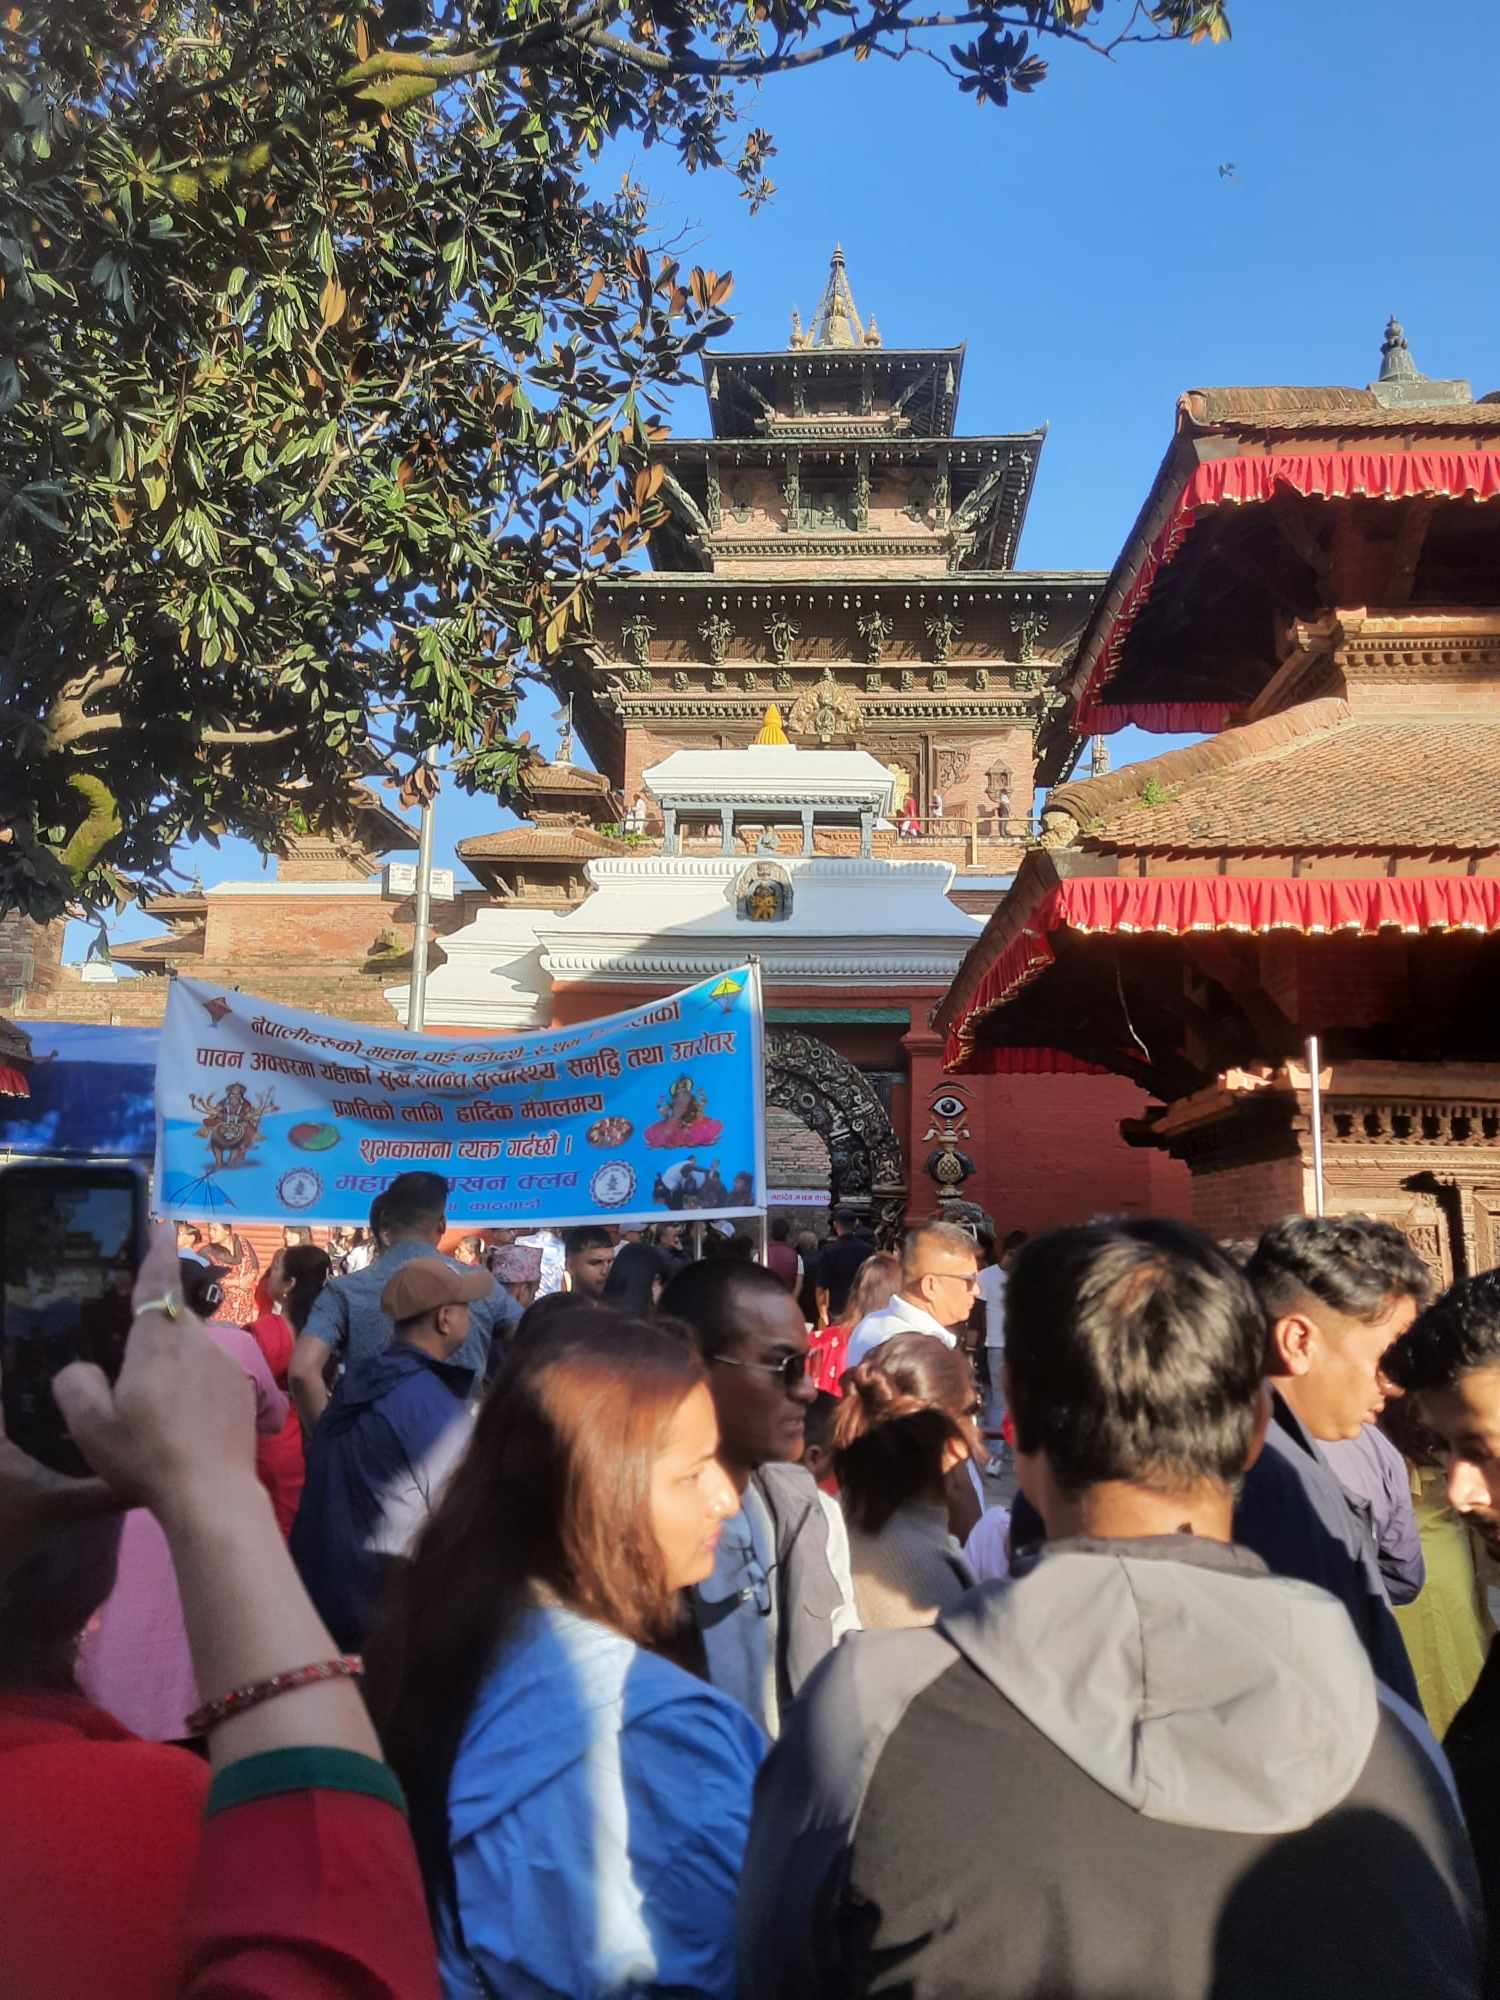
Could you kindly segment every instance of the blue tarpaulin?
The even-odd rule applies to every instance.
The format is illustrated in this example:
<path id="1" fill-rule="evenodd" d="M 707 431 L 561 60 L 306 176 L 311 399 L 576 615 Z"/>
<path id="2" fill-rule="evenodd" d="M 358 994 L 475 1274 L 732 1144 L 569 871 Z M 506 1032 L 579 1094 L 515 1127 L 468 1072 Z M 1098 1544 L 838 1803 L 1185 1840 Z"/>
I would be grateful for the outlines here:
<path id="1" fill-rule="evenodd" d="M 27 1074 L 31 1095 L 28 1099 L 0 1098 L 0 1154 L 71 1158 L 121 1158 L 151 1160 L 155 1145 L 154 1087 L 159 1034 L 154 1030 L 27 1022 L 23 1023 L 34 1050 Z"/>

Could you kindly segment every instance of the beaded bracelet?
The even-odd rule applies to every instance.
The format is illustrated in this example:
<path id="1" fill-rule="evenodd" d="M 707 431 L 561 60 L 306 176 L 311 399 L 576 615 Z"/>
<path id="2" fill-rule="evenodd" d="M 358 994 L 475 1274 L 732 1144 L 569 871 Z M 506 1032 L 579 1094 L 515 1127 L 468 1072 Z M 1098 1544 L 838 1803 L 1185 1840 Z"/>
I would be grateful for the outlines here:
<path id="1" fill-rule="evenodd" d="M 244 1684 L 216 1699 L 203 1704 L 186 1718 L 186 1733 L 191 1736 L 201 1735 L 221 1723 L 279 1695 L 310 1685 L 339 1678 L 361 1677 L 365 1668 L 359 1655 L 340 1655 L 331 1659 L 276 1673 L 264 1679 Z"/>

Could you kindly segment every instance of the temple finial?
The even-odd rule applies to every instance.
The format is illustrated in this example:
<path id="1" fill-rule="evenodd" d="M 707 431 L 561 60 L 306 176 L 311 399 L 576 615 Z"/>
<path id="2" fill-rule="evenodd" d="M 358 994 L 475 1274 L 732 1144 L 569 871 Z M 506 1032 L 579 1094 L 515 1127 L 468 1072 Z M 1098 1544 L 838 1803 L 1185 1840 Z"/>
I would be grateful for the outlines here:
<path id="1" fill-rule="evenodd" d="M 761 730 L 753 740 L 752 747 L 790 747 L 783 725 L 778 705 L 772 703 L 766 710 Z"/>
<path id="2" fill-rule="evenodd" d="M 880 347 L 883 343 L 874 314 L 871 314 L 864 337 L 864 344 L 868 347 Z"/>
<path id="3" fill-rule="evenodd" d="M 1409 348 L 1404 329 L 1393 313 L 1389 318 L 1382 344 L 1379 380 L 1385 382 L 1396 380 L 1420 380 L 1425 379 L 1417 368 Z"/>
<path id="4" fill-rule="evenodd" d="M 865 344 L 866 334 L 852 296 L 841 245 L 836 244 L 832 255 L 827 283 L 809 328 L 806 344 L 813 347 L 853 347 Z"/>
<path id="5" fill-rule="evenodd" d="M 791 327 L 788 345 L 793 349 L 799 349 L 807 345 L 807 337 L 803 330 L 799 310 L 794 307 L 791 312 Z"/>

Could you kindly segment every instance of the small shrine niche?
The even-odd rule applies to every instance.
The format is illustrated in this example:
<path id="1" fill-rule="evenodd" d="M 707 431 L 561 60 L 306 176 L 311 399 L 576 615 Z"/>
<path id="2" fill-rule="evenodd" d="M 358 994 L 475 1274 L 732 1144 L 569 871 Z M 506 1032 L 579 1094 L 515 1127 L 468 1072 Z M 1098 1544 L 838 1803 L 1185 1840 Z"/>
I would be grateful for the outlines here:
<path id="1" fill-rule="evenodd" d="M 790 920 L 793 907 L 793 890 L 791 877 L 787 869 L 779 863 L 763 860 L 752 863 L 741 872 L 733 886 L 737 919 L 751 923 L 779 923 Z"/>

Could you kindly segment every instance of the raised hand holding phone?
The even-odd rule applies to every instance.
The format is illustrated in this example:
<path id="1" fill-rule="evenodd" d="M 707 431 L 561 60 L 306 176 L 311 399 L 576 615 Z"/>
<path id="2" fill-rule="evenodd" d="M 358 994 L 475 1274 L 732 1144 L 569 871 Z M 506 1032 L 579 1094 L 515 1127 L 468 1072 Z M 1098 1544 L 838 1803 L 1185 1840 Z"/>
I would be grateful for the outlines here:
<path id="1" fill-rule="evenodd" d="M 218 1505 L 256 1504 L 262 1493 L 255 1475 L 255 1394 L 242 1369 L 209 1338 L 180 1292 L 178 1256 L 171 1224 L 155 1229 L 133 1289 L 134 1317 L 122 1367 L 113 1383 L 100 1367 L 82 1361 L 64 1368 L 53 1381 L 54 1395 L 73 1438 L 87 1460 L 126 1504 L 144 1504 L 160 1515 L 213 1494 Z"/>

